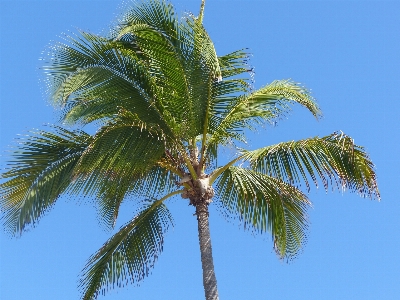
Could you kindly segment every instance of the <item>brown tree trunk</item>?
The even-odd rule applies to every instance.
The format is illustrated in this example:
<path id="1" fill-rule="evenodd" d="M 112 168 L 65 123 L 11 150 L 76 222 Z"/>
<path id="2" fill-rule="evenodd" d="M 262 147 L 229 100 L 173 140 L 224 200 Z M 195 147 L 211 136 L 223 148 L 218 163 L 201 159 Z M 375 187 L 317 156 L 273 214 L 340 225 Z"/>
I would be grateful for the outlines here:
<path id="1" fill-rule="evenodd" d="M 212 253 L 211 240 L 210 236 L 208 216 L 209 216 L 208 209 L 208 204 L 204 201 L 202 201 L 196 205 L 196 212 L 198 223 L 198 229 L 201 258 L 203 273 L 203 283 L 205 292 L 205 296 L 206 300 L 217 300 L 219 299 L 218 295 L 217 284 L 214 268 Z"/>

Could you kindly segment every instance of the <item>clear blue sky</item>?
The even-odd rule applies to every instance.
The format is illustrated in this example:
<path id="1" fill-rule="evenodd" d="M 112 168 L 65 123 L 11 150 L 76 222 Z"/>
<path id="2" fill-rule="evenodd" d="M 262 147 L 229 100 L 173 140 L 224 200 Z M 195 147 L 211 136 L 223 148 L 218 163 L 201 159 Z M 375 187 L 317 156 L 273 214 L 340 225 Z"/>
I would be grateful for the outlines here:
<path id="1" fill-rule="evenodd" d="M 310 226 L 308 242 L 302 254 L 290 264 L 280 261 L 273 252 L 270 236 L 254 236 L 224 219 L 215 207 L 211 208 L 210 222 L 216 272 L 221 300 L 250 299 L 333 299 L 398 299 L 400 292 L 400 203 L 399 196 L 400 144 L 399 140 L 400 34 L 400 1 L 235 1 L 207 0 L 204 21 L 220 55 L 248 46 L 253 54 L 251 64 L 255 67 L 257 88 L 276 79 L 290 78 L 312 89 L 325 115 L 319 122 L 300 107 L 295 107 L 290 116 L 275 127 L 268 127 L 251 137 L 250 147 L 255 148 L 282 141 L 325 135 L 340 130 L 352 136 L 357 144 L 364 145 L 376 165 L 382 200 L 378 202 L 360 198 L 355 194 L 312 189 L 310 197 L 315 205 L 310 212 Z M 8 1 L 0 0 L 1 37 L 0 56 L 0 164 L 4 166 L 4 154 L 17 136 L 32 128 L 41 128 L 43 124 L 56 122 L 57 116 L 44 98 L 39 59 L 43 50 L 64 33 L 81 29 L 96 33 L 105 32 L 121 11 L 122 2 L 118 0 L 100 1 Z M 25 300 L 78 299 L 77 283 L 79 274 L 86 261 L 112 234 L 99 227 L 94 207 L 74 199 L 61 198 L 53 210 L 43 218 L 36 228 L 16 239 L 11 239 L 1 231 L 0 284 L 0 298 L 6 300 Z M 99 299 L 164 299 L 204 299 L 196 221 L 192 210 L 180 197 L 170 203 L 176 226 L 167 235 L 164 250 L 151 275 L 140 286 L 114 290 Z M 200 0 L 174 0 L 177 12 L 191 11 L 197 14 Z M 132 206 L 127 202 L 117 228 L 134 215 Z"/>

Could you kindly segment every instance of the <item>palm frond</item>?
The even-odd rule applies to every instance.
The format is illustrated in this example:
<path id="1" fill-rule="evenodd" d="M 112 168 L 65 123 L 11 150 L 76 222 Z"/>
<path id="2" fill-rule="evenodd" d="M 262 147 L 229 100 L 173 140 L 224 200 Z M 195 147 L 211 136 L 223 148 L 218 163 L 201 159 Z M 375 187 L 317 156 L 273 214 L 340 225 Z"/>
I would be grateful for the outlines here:
<path id="1" fill-rule="evenodd" d="M 141 174 L 154 167 L 156 163 L 163 155 L 165 151 L 165 137 L 162 130 L 156 125 L 150 126 L 142 122 L 133 114 L 128 111 L 121 110 L 119 114 L 109 123 L 102 127 L 94 137 L 92 142 L 82 156 L 79 163 L 79 168 L 76 174 L 81 174 L 90 173 L 94 170 L 101 170 L 104 172 L 112 171 L 116 172 L 120 171 L 129 174 Z"/>
<path id="2" fill-rule="evenodd" d="M 310 111 L 316 118 L 320 117 L 321 112 L 317 104 L 307 89 L 289 80 L 276 80 L 264 87 L 252 93 L 248 97 L 248 105 L 250 110 L 255 110 L 259 109 L 271 111 L 276 118 L 290 110 L 290 105 L 294 103 L 298 103 Z"/>
<path id="3" fill-rule="evenodd" d="M 142 2 L 130 10 L 117 28 L 115 34 L 117 40 L 122 39 L 134 42 L 143 56 L 160 89 L 156 99 L 159 108 L 162 110 L 164 118 L 176 135 L 187 135 L 191 127 L 188 122 L 190 119 L 185 116 L 184 112 L 192 114 L 193 105 L 191 105 L 190 89 L 185 68 L 183 55 L 181 48 L 182 39 L 178 39 L 180 28 L 172 10 L 170 6 L 162 1 L 151 1 L 147 2 Z"/>
<path id="4" fill-rule="evenodd" d="M 224 80 L 210 81 L 207 87 L 198 86 L 202 89 L 198 90 L 204 94 L 204 90 L 207 90 L 209 94 L 206 102 L 207 106 L 202 137 L 201 165 L 206 161 L 211 162 L 215 160 L 216 156 L 217 143 L 211 144 L 208 142 L 217 139 L 225 146 L 233 140 L 245 141 L 244 136 L 238 132 L 234 132 L 222 129 L 221 123 L 227 106 L 230 106 L 237 98 L 237 93 L 247 93 L 250 89 L 247 78 L 239 78 L 235 75 L 251 72 L 247 65 L 248 54 L 240 50 L 218 58 L 218 62 L 220 67 L 222 79 Z M 211 136 L 219 126 L 220 127 L 220 132 Z"/>
<path id="5" fill-rule="evenodd" d="M 283 114 L 290 110 L 290 104 L 294 103 L 298 103 L 305 107 L 317 118 L 321 113 L 316 103 L 307 90 L 300 86 L 288 80 L 282 80 L 280 81 L 275 81 L 268 85 L 248 95 L 243 95 L 231 97 L 223 97 L 215 106 L 215 113 L 209 125 L 210 129 L 209 133 L 213 135 L 209 140 L 209 146 L 220 143 L 225 143 L 230 140 L 237 140 L 241 142 L 245 141 L 243 133 L 246 128 L 253 130 L 255 129 L 254 124 L 258 125 L 263 122 L 273 122 Z"/>
<path id="6" fill-rule="evenodd" d="M 221 70 L 221 74 L 224 80 L 231 77 L 236 76 L 240 74 L 252 72 L 252 70 L 248 64 L 250 53 L 246 52 L 247 49 L 241 49 L 225 55 L 218 57 L 219 63 Z"/>
<path id="7" fill-rule="evenodd" d="M 172 218 L 166 206 L 160 200 L 154 202 L 145 209 L 138 215 L 124 226 L 99 249 L 96 253 L 91 256 L 82 272 L 82 276 L 79 285 L 83 295 L 83 299 L 96 299 L 99 294 L 103 294 L 111 288 L 124 286 L 129 283 L 136 283 L 148 276 L 163 249 L 164 235 L 168 229 L 172 224 Z M 178 192 L 167 195 L 172 196 Z"/>
<path id="8" fill-rule="evenodd" d="M 235 215 L 239 215 L 239 219 L 244 223 L 245 227 L 250 227 L 260 232 L 271 232 L 274 243 L 274 247 L 277 253 L 281 258 L 285 257 L 290 258 L 296 255 L 305 242 L 307 225 L 307 217 L 306 210 L 311 204 L 307 198 L 301 191 L 290 185 L 280 180 L 258 172 L 243 168 L 231 166 L 224 171 L 218 179 L 216 191 L 217 197 L 221 203 L 223 208 L 227 210 L 229 216 Z"/>
<path id="9" fill-rule="evenodd" d="M 50 91 L 54 102 L 64 106 L 64 121 L 73 124 L 77 122 L 88 123 L 99 119 L 110 118 L 116 113 L 119 107 L 127 109 L 138 115 L 145 122 L 151 122 L 163 125 L 162 118 L 154 101 L 157 90 L 157 84 L 148 69 L 147 63 L 138 57 L 135 48 L 132 44 L 119 41 L 113 41 L 87 33 L 82 32 L 80 37 L 70 38 L 71 45 L 58 44 L 51 55 L 51 60 L 45 68 L 50 86 Z"/>
<path id="10" fill-rule="evenodd" d="M 318 137 L 296 141 L 281 143 L 251 151 L 243 151 L 243 158 L 249 161 L 255 170 L 293 184 L 304 184 L 309 188 L 310 177 L 317 187 L 318 185 L 318 178 L 322 180 L 324 188 L 327 190 L 329 185 L 342 189 L 349 189 L 354 191 L 365 197 L 376 198 L 380 198 L 374 166 L 363 147 L 356 145 L 352 138 L 342 133 L 334 133 L 328 136 L 320 138 Z"/>
<path id="11" fill-rule="evenodd" d="M 140 51 L 148 62 L 153 74 L 166 97 L 158 97 L 159 105 L 165 108 L 164 115 L 176 135 L 188 140 L 202 134 L 209 109 L 209 105 L 212 94 L 212 83 L 221 77 L 221 72 L 218 59 L 212 42 L 204 28 L 192 15 L 188 15 L 179 22 L 174 13 L 171 5 L 163 1 L 145 1 L 131 9 L 116 28 L 114 36 L 118 39 L 131 40 L 138 45 Z"/>
<path id="12" fill-rule="evenodd" d="M 29 225 L 34 226 L 38 221 L 42 215 L 50 209 L 61 194 L 66 191 L 73 181 L 73 176 L 74 170 L 81 156 L 87 147 L 92 141 L 91 136 L 81 131 L 70 131 L 58 127 L 54 127 L 54 132 L 36 131 L 29 132 L 29 135 L 20 140 L 18 148 L 13 152 L 12 157 L 8 163 L 8 171 L 2 174 L 2 179 L 8 179 L 4 183 L 0 184 L 0 203 L 2 211 L 4 211 L 3 220 L 6 227 L 13 233 L 21 233 Z"/>
<path id="13" fill-rule="evenodd" d="M 114 228 L 119 212 L 120 206 L 122 202 L 131 198 L 136 199 L 142 198 L 147 199 L 153 199 L 159 197 L 163 194 L 167 194 L 173 191 L 176 187 L 176 182 L 178 181 L 178 177 L 170 172 L 161 167 L 156 166 L 146 173 L 136 176 L 129 174 L 114 172 L 114 176 L 110 177 L 102 177 L 102 181 L 96 194 L 96 201 L 100 222 L 108 229 Z"/>
<path id="14" fill-rule="evenodd" d="M 142 117 L 144 122 L 150 120 L 155 122 L 160 119 L 157 113 L 151 105 L 151 101 L 149 96 L 137 86 L 135 82 L 125 75 L 119 74 L 107 67 L 99 66 L 93 66 L 86 69 L 82 69 L 75 73 L 69 76 L 63 87 L 63 91 L 69 99 L 68 104 L 64 109 L 64 121 L 72 124 L 78 121 L 85 123 L 104 118 L 111 118 L 117 111 L 118 107 L 123 107 L 130 110 Z M 69 96 L 73 93 L 73 97 Z"/>
<path id="15" fill-rule="evenodd" d="M 165 149 L 165 141 L 161 130 L 156 126 L 152 127 L 140 122 L 134 115 L 127 111 L 120 111 L 119 115 L 114 118 L 112 122 L 108 123 L 99 130 L 81 156 L 74 171 L 74 185 L 68 192 L 88 197 L 96 197 L 100 214 L 100 218 L 108 227 L 113 225 L 118 214 L 119 206 L 128 194 L 134 194 L 138 195 L 139 191 L 145 191 L 149 193 L 150 188 L 155 188 L 147 183 L 146 175 L 160 184 L 161 177 L 168 174 L 167 170 L 161 168 L 157 171 L 159 160 L 163 157 Z M 161 184 L 154 192 L 161 192 L 165 186 Z"/>
<path id="16" fill-rule="evenodd" d="M 177 40 L 178 38 L 178 20 L 174 10 L 173 5 L 164 1 L 151 0 L 149 1 L 136 1 L 135 5 L 129 8 L 123 15 L 118 24 L 113 30 L 113 37 L 115 38 L 123 35 L 127 27 L 136 24 L 146 24 L 167 35 L 173 37 Z"/>

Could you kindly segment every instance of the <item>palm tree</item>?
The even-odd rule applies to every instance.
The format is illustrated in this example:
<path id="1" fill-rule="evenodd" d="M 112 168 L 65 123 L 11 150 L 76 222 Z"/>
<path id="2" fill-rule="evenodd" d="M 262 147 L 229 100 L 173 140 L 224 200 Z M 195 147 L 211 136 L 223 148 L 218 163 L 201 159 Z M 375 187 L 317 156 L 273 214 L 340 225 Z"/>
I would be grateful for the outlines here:
<path id="1" fill-rule="evenodd" d="M 0 187 L 3 222 L 12 234 L 19 234 L 36 224 L 62 194 L 96 199 L 100 221 L 110 228 L 115 226 L 121 203 L 129 199 L 139 200 L 140 212 L 91 256 L 82 272 L 80 283 L 83 299 L 93 299 L 110 288 L 140 281 L 147 276 L 162 251 L 165 232 L 173 223 L 165 201 L 178 194 L 194 207 L 197 220 L 205 296 L 207 300 L 219 298 L 214 270 L 208 219 L 208 207 L 213 199 L 232 216 L 237 216 L 244 224 L 260 232 L 270 232 L 276 252 L 280 258 L 290 258 L 297 254 L 303 243 L 307 226 L 307 211 L 310 201 L 300 187 L 308 189 L 312 183 L 352 190 L 365 197 L 379 198 L 374 166 L 362 147 L 355 144 L 350 137 L 342 133 L 281 143 L 254 150 L 243 149 L 246 130 L 256 130 L 259 124 L 275 122 L 297 102 L 318 118 L 321 113 L 315 101 L 306 89 L 289 80 L 275 81 L 258 90 L 252 90 L 247 62 L 248 54 L 244 49 L 222 56 L 217 56 L 214 46 L 202 24 L 204 0 L 198 17 L 189 14 L 178 19 L 171 4 L 161 0 L 149 0 L 135 4 L 112 30 L 110 36 L 104 37 L 82 32 L 53 47 L 46 65 L 49 92 L 56 106 L 61 108 L 62 122 L 77 129 L 72 130 L 53 125 L 48 131 L 33 131 L 21 141 L 9 162 Z M 216 165 L 222 147 L 236 147 L 237 157 L 221 167 Z M 98 125 L 97 133 L 91 135 L 81 129 L 88 124 Z"/>

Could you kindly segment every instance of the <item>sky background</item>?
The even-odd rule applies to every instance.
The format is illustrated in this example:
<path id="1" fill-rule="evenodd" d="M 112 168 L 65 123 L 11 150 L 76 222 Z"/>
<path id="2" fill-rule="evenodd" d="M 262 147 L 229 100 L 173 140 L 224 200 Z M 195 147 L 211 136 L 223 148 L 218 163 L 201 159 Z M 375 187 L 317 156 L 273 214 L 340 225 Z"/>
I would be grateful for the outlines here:
<path id="1" fill-rule="evenodd" d="M 215 207 L 211 206 L 210 221 L 215 267 L 221 300 L 250 299 L 397 299 L 400 294 L 400 206 L 399 195 L 400 144 L 399 140 L 400 34 L 400 1 L 237 1 L 207 0 L 204 23 L 220 55 L 248 47 L 253 55 L 251 64 L 255 69 L 255 87 L 259 88 L 276 79 L 292 79 L 310 88 L 325 116 L 317 122 L 305 109 L 296 106 L 288 117 L 273 127 L 268 127 L 250 136 L 249 148 L 253 149 L 278 142 L 325 135 L 340 130 L 352 136 L 357 144 L 364 146 L 375 164 L 382 202 L 361 198 L 354 193 L 328 192 L 314 188 L 309 192 L 314 207 L 309 211 L 310 223 L 308 242 L 300 256 L 290 263 L 279 260 L 273 251 L 270 236 L 254 236 L 235 223 L 225 220 Z M 8 1 L 0 0 L 0 156 L 0 165 L 4 167 L 6 151 L 18 135 L 57 121 L 57 115 L 44 97 L 39 57 L 53 41 L 60 41 L 62 34 L 80 29 L 96 33 L 107 33 L 109 26 L 121 12 L 124 5 L 120 0 L 98 1 Z M 78 276 L 86 261 L 112 234 L 98 225 L 95 209 L 89 204 L 77 205 L 78 199 L 60 199 L 52 211 L 40 221 L 39 226 L 16 239 L 0 233 L 0 298 L 10 300 L 36 299 L 40 300 L 79 299 Z M 167 234 L 164 249 L 151 275 L 138 287 L 132 286 L 114 290 L 99 299 L 109 300 L 118 299 L 185 299 L 204 300 L 196 219 L 193 215 L 194 209 L 178 197 L 168 203 L 175 220 L 175 227 Z M 201 0 L 174 0 L 177 12 L 191 11 L 197 14 Z M 133 205 L 128 201 L 124 206 L 117 228 L 133 217 Z"/>

